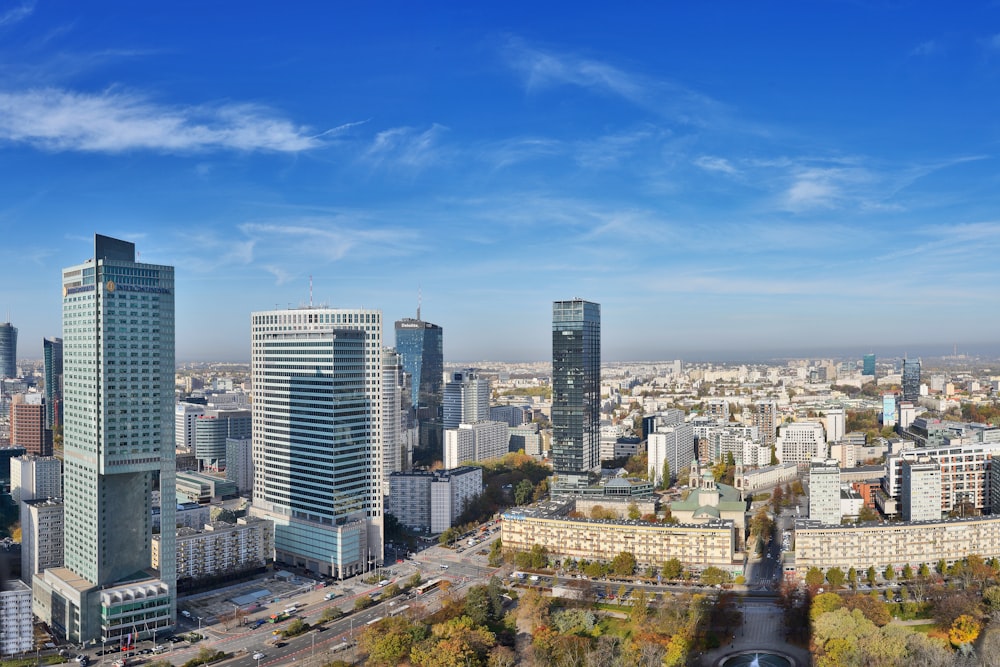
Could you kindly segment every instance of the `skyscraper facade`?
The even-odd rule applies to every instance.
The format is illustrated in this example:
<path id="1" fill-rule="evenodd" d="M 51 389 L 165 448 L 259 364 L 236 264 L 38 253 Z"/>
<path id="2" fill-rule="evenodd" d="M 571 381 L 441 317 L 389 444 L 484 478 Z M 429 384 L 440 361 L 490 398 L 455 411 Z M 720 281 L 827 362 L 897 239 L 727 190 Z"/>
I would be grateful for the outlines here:
<path id="1" fill-rule="evenodd" d="M 226 466 L 227 439 L 246 439 L 251 437 L 252 426 L 251 411 L 243 409 L 210 409 L 195 420 L 195 455 L 202 470 L 219 470 Z"/>
<path id="2" fill-rule="evenodd" d="M 63 374 L 63 342 L 61 338 L 44 338 L 43 343 L 45 413 L 46 428 L 51 429 L 62 425 L 62 396 Z"/>
<path id="3" fill-rule="evenodd" d="M 174 352 L 174 268 L 136 262 L 134 243 L 96 235 L 93 260 L 63 270 L 64 418 L 65 567 L 47 570 L 34 578 L 36 613 L 70 641 L 114 641 L 134 632 L 144 635 L 173 625 L 175 608 L 175 563 L 167 558 L 158 573 L 151 570 L 151 498 L 158 479 L 161 498 L 173 499 L 175 470 L 173 420 Z M 163 502 L 160 519 L 164 526 L 174 526 L 175 502 Z M 173 548 L 175 531 L 166 530 L 161 538 Z"/>
<path id="4" fill-rule="evenodd" d="M 395 348 L 401 358 L 403 370 L 411 378 L 411 404 L 419 432 L 419 450 L 415 456 L 425 462 L 439 460 L 442 454 L 441 404 L 443 391 L 443 330 L 440 326 L 421 320 L 419 307 L 416 318 L 405 318 L 395 322 Z"/>
<path id="5" fill-rule="evenodd" d="M 876 357 L 874 353 L 870 353 L 863 356 L 863 365 L 862 374 L 868 376 L 875 376 L 876 372 Z"/>
<path id="6" fill-rule="evenodd" d="M 458 428 L 460 424 L 472 424 L 490 419 L 490 382 L 485 378 L 480 378 L 476 371 L 469 369 L 450 374 L 450 381 L 445 385 L 442 409 L 442 424 L 444 429 L 453 429 Z"/>
<path id="7" fill-rule="evenodd" d="M 601 330 L 600 305 L 579 299 L 553 302 L 552 360 L 552 422 L 553 426 L 552 445 L 553 468 L 557 474 L 576 478 L 599 467 Z"/>
<path id="8" fill-rule="evenodd" d="M 362 571 L 372 558 L 381 562 L 383 516 L 382 367 L 382 318 L 380 310 L 307 308 L 252 313 L 253 450 L 254 468 L 253 514 L 275 522 L 275 559 L 328 576 L 344 578 Z"/>
<path id="9" fill-rule="evenodd" d="M 18 329 L 8 322 L 0 323 L 0 379 L 16 377 L 17 373 L 16 357 L 17 353 L 17 337 Z"/>
<path id="10" fill-rule="evenodd" d="M 921 363 L 919 359 L 915 360 L 906 359 L 903 363 L 902 376 L 902 397 L 904 401 L 916 402 L 919 398 L 920 394 L 921 372 Z"/>

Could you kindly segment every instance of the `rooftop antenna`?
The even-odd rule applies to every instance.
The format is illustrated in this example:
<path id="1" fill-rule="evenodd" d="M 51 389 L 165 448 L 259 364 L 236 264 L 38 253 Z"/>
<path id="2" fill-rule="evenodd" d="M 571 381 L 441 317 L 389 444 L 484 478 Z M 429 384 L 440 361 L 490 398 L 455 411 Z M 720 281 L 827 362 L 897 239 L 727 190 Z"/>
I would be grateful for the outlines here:
<path id="1" fill-rule="evenodd" d="M 313 278 L 311 274 L 309 277 L 309 305 L 311 309 L 313 306 Z"/>
<path id="2" fill-rule="evenodd" d="M 418 301 L 417 314 L 416 318 L 419 322 L 421 319 L 421 314 L 422 292 L 422 287 L 418 287 Z"/>

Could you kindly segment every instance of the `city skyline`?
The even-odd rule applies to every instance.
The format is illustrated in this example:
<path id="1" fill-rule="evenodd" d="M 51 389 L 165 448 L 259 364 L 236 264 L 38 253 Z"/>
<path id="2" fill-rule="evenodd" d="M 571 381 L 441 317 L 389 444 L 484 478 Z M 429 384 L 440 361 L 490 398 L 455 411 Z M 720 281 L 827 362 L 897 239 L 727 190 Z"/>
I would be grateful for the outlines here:
<path id="1" fill-rule="evenodd" d="M 60 335 L 58 268 L 82 262 L 81 241 L 100 231 L 135 243 L 143 261 L 177 267 L 177 360 L 250 360 L 249 313 L 315 301 L 332 307 L 380 309 L 386 322 L 421 315 L 445 329 L 444 359 L 544 360 L 550 356 L 550 302 L 576 296 L 602 304 L 602 356 L 606 361 L 683 358 L 749 359 L 794 350 L 845 350 L 891 356 L 996 350 L 1000 319 L 996 162 L 1000 32 L 1000 6 L 980 2 L 957 9 L 917 9 L 896 4 L 774 6 L 625 6 L 613 12 L 587 6 L 420 7 L 241 7 L 238 22 L 226 8 L 179 3 L 162 12 L 131 5 L 24 2 L 0 10 L 0 165 L 4 165 L 0 313 L 19 329 L 18 358 L 42 358 L 42 338 Z"/>

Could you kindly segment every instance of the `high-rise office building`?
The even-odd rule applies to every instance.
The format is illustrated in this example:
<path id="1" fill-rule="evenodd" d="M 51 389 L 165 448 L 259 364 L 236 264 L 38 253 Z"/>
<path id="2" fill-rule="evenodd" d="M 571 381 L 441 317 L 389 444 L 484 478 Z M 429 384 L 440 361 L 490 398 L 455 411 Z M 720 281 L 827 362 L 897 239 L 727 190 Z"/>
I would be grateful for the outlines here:
<path id="1" fill-rule="evenodd" d="M 52 431 L 45 428 L 45 407 L 41 394 L 32 393 L 30 394 L 17 394 L 12 397 L 10 408 L 10 439 L 11 445 L 25 448 L 28 454 L 43 456 L 52 456 L 53 450 Z"/>
<path id="2" fill-rule="evenodd" d="M 205 405 L 181 402 L 175 406 L 175 431 L 176 449 L 185 452 L 193 452 L 195 445 L 195 426 L 197 418 L 205 413 L 207 409 Z"/>
<path id="3" fill-rule="evenodd" d="M 390 491 L 389 478 L 390 473 L 409 470 L 412 464 L 413 451 L 417 443 L 418 431 L 416 422 L 412 419 L 410 382 L 410 378 L 403 368 L 401 355 L 392 348 L 384 348 L 382 366 L 382 389 L 383 395 L 382 408 L 383 470 L 383 494 L 388 495 Z"/>
<path id="4" fill-rule="evenodd" d="M 62 396 L 63 374 L 63 342 L 61 338 L 44 338 L 43 343 L 45 415 L 46 428 L 51 429 L 62 425 Z"/>
<path id="5" fill-rule="evenodd" d="M 245 439 L 251 437 L 252 429 L 251 411 L 243 409 L 210 409 L 195 419 L 195 455 L 202 470 L 218 470 L 226 466 L 227 439 Z"/>
<path id="6" fill-rule="evenodd" d="M 461 424 L 472 424 L 477 422 L 489 420 L 490 382 L 485 378 L 480 378 L 477 372 L 472 369 L 451 373 L 450 380 L 445 386 L 444 393 L 444 399 L 442 407 L 443 415 L 442 423 L 444 429 L 455 429 Z"/>
<path id="7" fill-rule="evenodd" d="M 410 377 L 411 387 L 411 405 L 419 422 L 420 458 L 427 460 L 440 459 L 442 451 L 441 405 L 443 390 L 443 329 L 438 325 L 423 321 L 417 308 L 417 318 L 405 318 L 395 322 L 395 348 L 401 357 L 403 369 Z"/>
<path id="8" fill-rule="evenodd" d="M 601 328 L 600 305 L 580 299 L 553 302 L 552 345 L 552 379 L 553 397 L 551 410 L 553 430 L 551 449 L 555 474 L 578 478 L 599 466 L 600 411 Z"/>
<path id="9" fill-rule="evenodd" d="M 17 353 L 17 336 L 18 330 L 10 322 L 0 323 L 0 379 L 16 377 L 17 373 L 16 357 Z"/>
<path id="10" fill-rule="evenodd" d="M 64 567 L 49 569 L 33 578 L 35 613 L 69 641 L 113 642 L 135 632 L 145 636 L 174 625 L 176 566 L 167 558 L 158 572 L 151 569 L 151 505 L 157 481 L 162 498 L 173 498 L 175 468 L 173 423 L 174 353 L 174 268 L 137 262 L 134 243 L 96 235 L 93 259 L 63 270 L 64 410 L 64 457 L 65 543 Z M 175 502 L 164 502 L 160 517 L 164 526 L 174 526 Z M 160 537 L 173 545 L 174 531 L 166 530 Z"/>
<path id="11" fill-rule="evenodd" d="M 842 519 L 841 506 L 841 481 L 839 464 L 838 460 L 818 459 L 811 460 L 809 470 L 809 506 L 808 519 L 813 520 L 818 520 L 825 524 L 839 525 Z"/>
<path id="12" fill-rule="evenodd" d="M 915 360 L 906 359 L 903 363 L 902 378 L 902 392 L 904 401 L 916 402 L 920 396 L 921 372 L 921 363 L 919 359 Z"/>
<path id="13" fill-rule="evenodd" d="M 901 464 L 901 479 L 900 500 L 901 518 L 905 521 L 936 521 L 941 519 L 942 513 L 941 499 L 942 483 L 941 465 L 930 456 L 919 456 L 915 459 L 902 459 Z M 962 497 L 960 501 L 974 507 L 974 496 L 970 494 Z"/>
<path id="14" fill-rule="evenodd" d="M 371 559 L 381 563 L 383 534 L 382 365 L 382 314 L 378 310 L 308 307 L 252 313 L 253 453 L 255 474 L 252 513 L 275 522 L 275 559 L 328 576 L 344 578 L 362 571 Z"/>
<path id="15" fill-rule="evenodd" d="M 883 408 L 882 411 L 882 423 L 883 427 L 890 426 L 895 426 L 897 423 L 897 396 L 893 393 L 887 393 L 882 395 Z"/>
<path id="16" fill-rule="evenodd" d="M 876 376 L 876 356 L 873 352 L 868 354 L 864 355 L 863 360 L 862 374 L 866 376 Z"/>

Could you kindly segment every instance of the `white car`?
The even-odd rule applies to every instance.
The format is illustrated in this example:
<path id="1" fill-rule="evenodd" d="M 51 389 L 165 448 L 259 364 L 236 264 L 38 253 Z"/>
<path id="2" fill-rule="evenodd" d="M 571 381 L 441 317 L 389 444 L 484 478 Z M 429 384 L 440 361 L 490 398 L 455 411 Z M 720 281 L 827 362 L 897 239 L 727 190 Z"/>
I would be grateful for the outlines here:
<path id="1" fill-rule="evenodd" d="M 252 659 L 256 660 L 260 660 L 267 656 L 263 653 L 258 651 L 252 655 Z"/>

